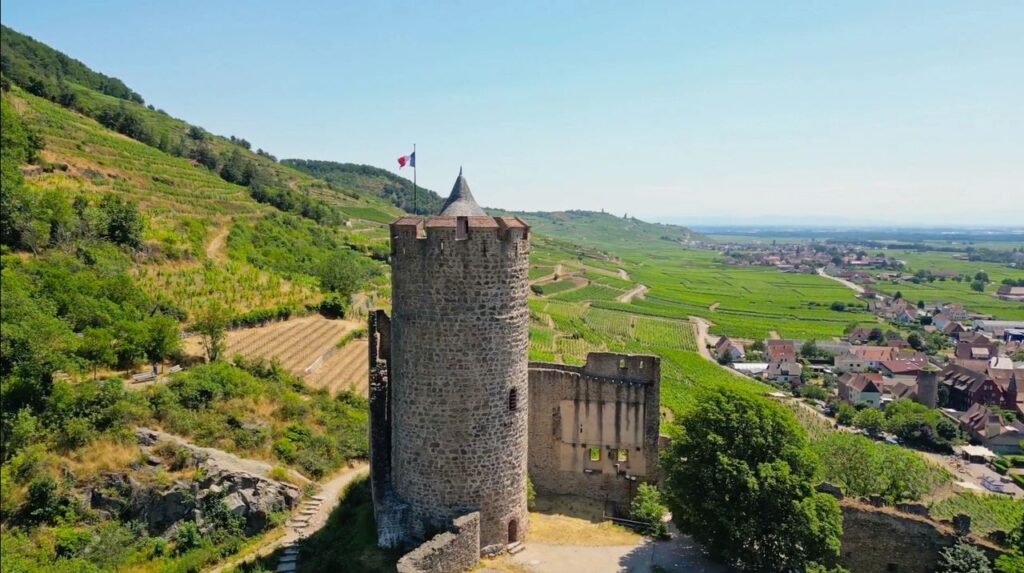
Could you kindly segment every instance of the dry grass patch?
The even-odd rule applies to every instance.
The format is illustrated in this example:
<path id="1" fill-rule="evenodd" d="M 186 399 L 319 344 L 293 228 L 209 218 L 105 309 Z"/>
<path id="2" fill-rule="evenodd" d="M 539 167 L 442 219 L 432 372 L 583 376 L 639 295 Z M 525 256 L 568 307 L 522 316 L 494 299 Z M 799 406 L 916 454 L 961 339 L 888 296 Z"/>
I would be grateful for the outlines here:
<path id="1" fill-rule="evenodd" d="M 596 546 L 609 545 L 632 545 L 638 543 L 643 537 L 628 529 L 609 522 L 595 522 L 580 518 L 566 515 L 535 513 L 531 513 L 528 537 L 528 542 L 532 542 L 561 545 Z"/>
<path id="2" fill-rule="evenodd" d="M 85 446 L 75 450 L 65 459 L 69 470 L 79 479 L 85 479 L 93 477 L 105 472 L 113 472 L 127 469 L 132 463 L 139 459 L 141 451 L 137 444 L 126 444 L 107 438 L 102 438 L 94 441 Z"/>

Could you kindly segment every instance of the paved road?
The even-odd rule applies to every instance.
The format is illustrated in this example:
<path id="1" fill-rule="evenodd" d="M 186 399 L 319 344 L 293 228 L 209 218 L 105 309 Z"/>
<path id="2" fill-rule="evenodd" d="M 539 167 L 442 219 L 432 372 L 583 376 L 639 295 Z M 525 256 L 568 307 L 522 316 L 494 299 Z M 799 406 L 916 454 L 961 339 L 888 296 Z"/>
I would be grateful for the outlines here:
<path id="1" fill-rule="evenodd" d="M 527 542 L 524 550 L 512 558 L 512 562 L 534 573 L 560 573 L 573 572 L 596 573 L 650 573 L 655 565 L 667 571 L 693 573 L 726 573 L 733 570 L 707 559 L 702 547 L 687 536 L 676 534 L 671 541 L 654 541 L 646 537 L 638 545 L 588 546 L 550 545 Z"/>
<path id="2" fill-rule="evenodd" d="M 858 293 L 863 293 L 865 289 L 861 286 L 847 280 L 829 275 L 824 272 L 824 268 L 817 268 L 817 274 L 823 277 L 839 282 Z"/>

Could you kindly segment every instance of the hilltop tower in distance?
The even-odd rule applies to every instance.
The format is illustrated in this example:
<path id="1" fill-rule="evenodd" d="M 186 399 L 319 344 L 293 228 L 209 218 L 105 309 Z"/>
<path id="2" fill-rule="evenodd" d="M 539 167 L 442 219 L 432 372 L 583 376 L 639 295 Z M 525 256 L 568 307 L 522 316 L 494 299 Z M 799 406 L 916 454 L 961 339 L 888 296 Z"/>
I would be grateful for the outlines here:
<path id="1" fill-rule="evenodd" d="M 403 216 L 390 225 L 392 280 L 392 317 L 379 310 L 370 316 L 371 475 L 379 545 L 392 548 L 422 540 L 431 532 L 479 526 L 479 548 L 523 540 L 527 526 L 528 346 L 528 285 L 529 227 L 518 217 L 490 217 L 477 204 L 461 171 L 450 194 L 438 216 Z"/>

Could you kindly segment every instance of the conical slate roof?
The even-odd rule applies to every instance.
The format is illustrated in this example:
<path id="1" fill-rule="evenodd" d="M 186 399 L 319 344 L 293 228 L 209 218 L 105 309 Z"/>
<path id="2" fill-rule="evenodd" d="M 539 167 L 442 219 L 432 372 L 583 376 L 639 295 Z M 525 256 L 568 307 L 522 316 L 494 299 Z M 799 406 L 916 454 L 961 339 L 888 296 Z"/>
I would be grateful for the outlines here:
<path id="1" fill-rule="evenodd" d="M 464 177 L 461 169 L 458 177 L 448 198 L 444 204 L 439 214 L 441 216 L 448 216 L 452 217 L 461 216 L 486 216 L 485 212 L 476 202 Z"/>

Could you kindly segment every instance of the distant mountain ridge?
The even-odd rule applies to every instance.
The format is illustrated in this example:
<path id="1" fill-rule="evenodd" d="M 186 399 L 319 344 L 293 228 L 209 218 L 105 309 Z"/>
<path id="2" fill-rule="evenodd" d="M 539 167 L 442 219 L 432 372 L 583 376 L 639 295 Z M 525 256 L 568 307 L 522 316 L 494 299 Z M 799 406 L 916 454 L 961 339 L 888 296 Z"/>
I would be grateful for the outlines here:
<path id="1" fill-rule="evenodd" d="M 632 217 L 621 217 L 604 212 L 577 210 L 550 212 L 521 212 L 496 209 L 487 209 L 490 214 L 520 216 L 529 224 L 534 231 L 565 241 L 601 247 L 612 245 L 636 244 L 640 242 L 663 240 L 677 243 L 692 240 L 706 240 L 705 236 L 681 226 L 668 224 L 646 222 Z"/>

